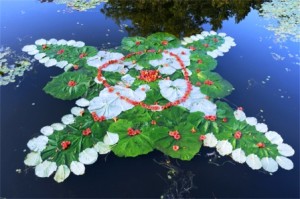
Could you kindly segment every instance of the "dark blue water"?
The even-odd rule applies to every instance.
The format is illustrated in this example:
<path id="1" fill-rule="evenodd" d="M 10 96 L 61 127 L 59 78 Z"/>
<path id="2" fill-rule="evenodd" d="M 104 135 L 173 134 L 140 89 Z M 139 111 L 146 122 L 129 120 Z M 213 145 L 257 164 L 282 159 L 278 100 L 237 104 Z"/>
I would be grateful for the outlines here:
<path id="1" fill-rule="evenodd" d="M 20 53 L 23 46 L 32 43 L 39 38 L 75 39 L 100 48 L 108 48 L 118 46 L 123 37 L 130 35 L 144 35 L 163 30 L 182 36 L 188 36 L 199 31 L 214 28 L 235 38 L 237 45 L 222 57 L 218 58 L 217 72 L 234 85 L 235 90 L 227 99 L 232 106 L 243 106 L 248 116 L 254 116 L 267 123 L 270 130 L 278 131 L 287 143 L 294 147 L 296 152 L 292 159 L 295 165 L 293 171 L 280 170 L 272 175 L 252 170 L 246 165 L 233 165 L 227 162 L 231 158 L 220 158 L 212 165 L 205 153 L 214 151 L 203 148 L 202 153 L 190 162 L 171 162 L 182 170 L 180 179 L 186 177 L 189 170 L 194 174 L 193 184 L 197 187 L 185 196 L 195 198 L 299 198 L 299 43 L 290 42 L 276 43 L 273 32 L 267 30 L 263 27 L 267 22 L 257 14 L 261 1 L 241 1 L 228 7 L 214 8 L 211 1 L 204 1 L 202 6 L 189 8 L 182 6 L 170 15 L 169 3 L 159 7 L 154 3 L 153 7 L 140 4 L 133 8 L 133 13 L 123 7 L 124 1 L 110 1 L 108 6 L 101 5 L 86 12 L 78 12 L 67 9 L 65 5 L 58 5 L 54 3 L 42 3 L 36 0 L 1 0 L 1 45 L 10 47 Z M 33 169 L 26 168 L 23 163 L 27 141 L 38 134 L 41 127 L 56 122 L 72 108 L 75 103 L 58 100 L 46 94 L 41 90 L 51 78 L 61 73 L 60 69 L 43 67 L 40 63 L 35 63 L 33 69 L 25 73 L 24 77 L 18 78 L 16 83 L 1 87 L 1 197 L 10 198 L 55 198 L 59 197 L 84 198 L 146 198 L 158 198 L 171 187 L 172 182 L 167 180 L 167 169 L 152 160 L 162 161 L 166 158 L 158 152 L 136 158 L 118 158 L 112 154 L 98 159 L 97 163 L 86 168 L 86 174 L 80 177 L 72 175 L 62 184 L 57 184 L 52 178 L 42 179 L 35 176 Z M 271 53 L 280 55 L 284 60 L 275 60 Z M 184 16 L 194 16 L 180 21 L 171 18 L 180 19 Z M 119 26 L 125 23 L 130 26 L 126 29 Z M 15 169 L 21 169 L 22 173 L 17 173 Z M 109 7 L 118 8 L 108 10 Z M 188 10 L 189 15 L 185 15 Z"/>

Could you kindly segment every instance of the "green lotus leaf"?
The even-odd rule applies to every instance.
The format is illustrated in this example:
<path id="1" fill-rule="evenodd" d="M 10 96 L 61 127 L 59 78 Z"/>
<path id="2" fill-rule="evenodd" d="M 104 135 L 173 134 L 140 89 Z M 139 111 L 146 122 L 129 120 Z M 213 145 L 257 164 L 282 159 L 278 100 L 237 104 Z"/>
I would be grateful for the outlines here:
<path id="1" fill-rule="evenodd" d="M 149 125 L 152 119 L 150 114 L 151 112 L 146 109 L 139 106 L 135 106 L 135 107 L 125 112 L 121 113 L 118 117 L 118 119 L 124 119 L 131 120 L 135 127 L 139 127 L 143 125 Z"/>
<path id="2" fill-rule="evenodd" d="M 46 148 L 41 152 L 41 156 L 43 160 L 49 160 L 58 164 L 56 165 L 70 165 L 72 161 L 76 161 L 78 158 L 79 153 L 82 151 L 82 146 L 81 141 L 82 143 L 82 137 L 74 134 L 69 134 L 65 132 L 67 131 L 55 131 L 53 134 L 48 137 L 49 140 Z M 70 141 L 70 145 L 67 149 L 63 150 L 61 144 L 64 141 Z"/>
<path id="3" fill-rule="evenodd" d="M 156 131 L 152 132 L 151 137 L 155 144 L 155 148 L 159 150 L 173 158 L 177 158 L 183 160 L 191 160 L 199 151 L 201 147 L 201 143 L 199 140 L 199 135 L 191 132 L 191 129 L 195 126 L 189 123 L 182 123 L 172 128 L 161 127 L 161 129 Z M 180 139 L 176 139 L 168 134 L 171 131 L 178 131 L 180 135 Z M 178 147 L 178 149 L 175 148 Z"/>
<path id="4" fill-rule="evenodd" d="M 189 67 L 188 68 L 194 72 L 199 71 L 197 70 L 204 71 L 213 70 L 215 69 L 217 65 L 217 61 L 210 56 L 208 55 L 196 53 L 193 52 L 190 57 L 191 61 L 191 63 Z"/>
<path id="5" fill-rule="evenodd" d="M 188 46 L 186 47 L 192 47 L 196 48 L 197 53 L 201 52 L 199 53 L 205 54 L 209 51 L 212 51 L 216 49 L 221 46 L 224 42 L 224 38 L 221 37 L 217 35 L 211 35 L 206 37 L 202 40 L 195 41 L 186 45 Z"/>
<path id="6" fill-rule="evenodd" d="M 201 92 L 213 98 L 222 98 L 230 94 L 233 89 L 232 85 L 227 81 L 223 79 L 220 75 L 214 72 L 202 71 L 204 72 L 197 73 L 198 79 L 200 80 L 201 84 Z"/>
<path id="7" fill-rule="evenodd" d="M 108 131 L 113 133 L 117 133 L 119 136 L 119 142 L 114 146 L 113 146 L 112 150 L 117 156 L 122 157 L 135 157 L 141 155 L 146 154 L 152 151 L 153 151 L 153 143 L 150 137 L 150 135 L 157 131 L 161 128 L 154 126 L 143 126 L 140 128 L 136 128 L 136 127 L 132 121 L 120 119 L 116 122 L 110 125 Z M 140 131 L 140 133 L 136 135 L 130 136 L 132 135 L 128 135 L 128 128 L 132 128 Z"/>
<path id="8" fill-rule="evenodd" d="M 178 39 L 173 35 L 168 33 L 162 32 L 157 32 L 159 33 L 155 33 L 147 37 L 147 42 L 150 48 L 152 48 L 156 50 L 162 50 L 166 49 L 179 47 L 180 45 L 181 44 L 179 39 Z"/>
<path id="9" fill-rule="evenodd" d="M 127 37 L 123 38 L 121 43 L 122 45 L 121 47 L 126 50 L 130 52 L 134 52 L 143 51 L 148 49 L 148 44 L 147 46 L 146 39 L 143 37 Z"/>
<path id="10" fill-rule="evenodd" d="M 47 93 L 51 95 L 56 98 L 64 100 L 70 100 L 75 99 L 82 96 L 87 90 L 89 86 L 91 79 L 87 76 L 79 72 L 66 72 L 62 74 L 55 77 L 45 86 L 43 90 Z"/>

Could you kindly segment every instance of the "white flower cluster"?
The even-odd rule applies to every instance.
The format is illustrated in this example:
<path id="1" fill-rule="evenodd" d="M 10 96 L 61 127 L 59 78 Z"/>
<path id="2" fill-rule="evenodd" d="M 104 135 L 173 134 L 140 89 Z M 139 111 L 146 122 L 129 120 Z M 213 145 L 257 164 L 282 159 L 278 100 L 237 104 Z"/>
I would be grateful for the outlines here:
<path id="1" fill-rule="evenodd" d="M 214 58 L 218 57 L 219 56 L 223 56 L 224 54 L 224 53 L 228 52 L 231 47 L 236 46 L 236 43 L 235 43 L 233 38 L 229 36 L 226 36 L 226 33 L 217 33 L 214 31 L 209 31 L 211 32 L 205 31 L 204 31 L 199 34 L 193 35 L 189 37 L 184 37 L 181 43 L 182 45 L 186 45 L 200 40 L 204 40 L 207 36 L 213 35 L 217 35 L 223 38 L 224 38 L 225 42 L 220 46 L 216 49 L 212 51 L 208 51 L 207 54 L 208 55 Z"/>
<path id="2" fill-rule="evenodd" d="M 58 67 L 63 69 L 63 67 L 65 71 L 69 70 L 74 65 L 71 63 L 67 63 L 69 62 L 64 60 L 62 61 L 57 61 L 56 59 L 48 57 L 45 53 L 40 52 L 37 48 L 37 46 L 48 45 L 55 45 L 62 46 L 64 45 L 71 46 L 79 48 L 81 48 L 85 46 L 85 43 L 81 41 L 79 41 L 71 40 L 67 41 L 63 39 L 59 40 L 55 39 L 51 39 L 47 41 L 48 40 L 42 39 L 40 39 L 35 41 L 35 45 L 27 45 L 22 48 L 22 51 L 26 52 L 30 55 L 34 55 L 34 58 L 47 67 L 57 66 Z"/>
<path id="3" fill-rule="evenodd" d="M 250 154 L 246 155 L 242 148 L 238 148 L 233 150 L 233 146 L 231 144 L 228 140 L 217 140 L 213 133 L 209 133 L 205 135 L 205 138 L 203 142 L 204 146 L 212 147 L 216 147 L 216 148 L 220 155 L 224 156 L 225 155 L 231 155 L 234 161 L 240 163 L 244 163 L 246 162 L 248 166 L 254 170 L 257 170 L 262 168 L 268 172 L 276 172 L 278 169 L 278 165 L 284 169 L 290 170 L 294 167 L 293 163 L 290 159 L 286 158 L 294 155 L 295 151 L 290 145 L 283 143 L 282 137 L 276 132 L 272 131 L 268 131 L 267 125 L 263 123 L 257 123 L 257 119 L 253 117 L 246 117 L 245 113 L 241 110 L 236 110 L 234 113 L 235 118 L 240 121 L 244 121 L 251 126 L 255 126 L 256 130 L 264 134 L 269 141 L 273 144 L 276 144 L 279 152 L 281 156 L 277 156 L 274 161 L 274 159 L 270 157 L 265 157 L 261 159 L 255 154 Z"/>
<path id="4" fill-rule="evenodd" d="M 37 137 L 30 140 L 27 144 L 28 148 L 32 151 L 28 153 L 24 161 L 25 165 L 30 166 L 35 166 L 35 174 L 39 177 L 49 177 L 56 171 L 54 176 L 54 180 L 58 182 L 62 182 L 69 176 L 71 172 L 77 175 L 83 175 L 85 172 L 85 165 L 89 165 L 95 163 L 98 157 L 98 153 L 101 154 L 106 154 L 110 152 L 112 146 L 116 144 L 119 140 L 119 136 L 115 133 L 107 132 L 102 143 L 101 141 L 97 143 L 91 148 L 87 148 L 79 153 L 78 161 L 72 161 L 70 165 L 70 169 L 67 165 L 58 165 L 54 162 L 48 160 L 42 161 L 41 152 L 45 149 L 48 142 L 48 136 L 52 135 L 55 131 L 59 131 L 63 130 L 66 126 L 75 122 L 75 117 L 82 116 L 85 107 L 89 106 L 90 103 L 91 102 L 84 98 L 78 99 L 76 103 L 79 107 L 74 107 L 70 110 L 72 114 L 68 114 L 62 117 L 62 123 L 53 123 L 52 125 L 43 127 L 40 131 L 43 135 Z"/>

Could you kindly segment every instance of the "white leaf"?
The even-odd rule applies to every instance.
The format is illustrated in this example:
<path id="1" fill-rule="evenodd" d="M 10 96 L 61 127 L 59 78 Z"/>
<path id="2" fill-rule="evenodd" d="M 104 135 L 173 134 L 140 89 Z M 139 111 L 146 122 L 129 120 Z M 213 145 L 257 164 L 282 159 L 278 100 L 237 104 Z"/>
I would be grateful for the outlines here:
<path id="1" fill-rule="evenodd" d="M 57 64 L 57 60 L 55 59 L 49 59 L 45 64 L 46 67 L 51 67 L 56 65 Z"/>
<path id="2" fill-rule="evenodd" d="M 80 48 L 85 46 L 85 43 L 81 41 L 78 41 L 72 46 Z"/>
<path id="3" fill-rule="evenodd" d="M 47 55 L 44 53 L 39 53 L 37 54 L 33 57 L 37 60 L 39 60 L 45 57 Z"/>
<path id="4" fill-rule="evenodd" d="M 204 146 L 211 147 L 211 148 L 216 146 L 218 142 L 216 138 L 213 133 L 209 133 L 204 136 L 206 137 L 203 142 Z"/>
<path id="5" fill-rule="evenodd" d="M 247 117 L 246 119 L 246 123 L 252 126 L 256 125 L 257 123 L 257 119 L 254 117 Z"/>
<path id="6" fill-rule="evenodd" d="M 73 107 L 71 110 L 71 113 L 75 116 L 81 116 L 83 114 L 84 110 L 84 108 L 77 107 Z"/>
<path id="7" fill-rule="evenodd" d="M 277 155 L 276 160 L 280 167 L 286 170 L 290 170 L 294 168 L 294 166 L 293 162 L 289 159 L 283 156 L 278 156 Z"/>
<path id="8" fill-rule="evenodd" d="M 49 61 L 50 58 L 49 57 L 45 57 L 41 59 L 38 61 L 42 64 L 43 64 Z"/>
<path id="9" fill-rule="evenodd" d="M 80 106 L 81 107 L 85 107 L 89 106 L 90 102 L 90 101 L 84 98 L 81 98 L 76 101 L 76 105 Z"/>
<path id="10" fill-rule="evenodd" d="M 54 177 L 54 180 L 59 183 L 64 181 L 70 174 L 70 169 L 65 165 L 60 165 L 58 168 Z"/>
<path id="11" fill-rule="evenodd" d="M 46 43 L 49 44 L 56 45 L 57 43 L 57 39 L 51 38 L 53 39 L 51 39 Z"/>
<path id="12" fill-rule="evenodd" d="M 43 135 L 39 136 L 28 141 L 27 145 L 29 149 L 36 152 L 40 152 L 44 150 L 45 149 L 48 142 L 48 137 Z"/>
<path id="13" fill-rule="evenodd" d="M 61 123 L 54 123 L 50 126 L 55 130 L 60 131 L 64 129 L 65 127 L 65 125 Z"/>
<path id="14" fill-rule="evenodd" d="M 85 168 L 84 164 L 80 163 L 82 162 L 72 161 L 70 167 L 71 171 L 76 175 L 83 175 L 85 172 Z"/>
<path id="15" fill-rule="evenodd" d="M 72 46 L 77 43 L 76 42 L 75 40 L 70 40 L 68 41 L 67 42 L 68 47 L 69 46 Z"/>
<path id="16" fill-rule="evenodd" d="M 66 45 L 67 43 L 67 41 L 63 39 L 57 41 L 57 45 Z"/>
<path id="17" fill-rule="evenodd" d="M 47 41 L 44 39 L 38 39 L 40 40 L 36 40 L 35 43 L 37 45 L 42 45 L 47 44 Z"/>
<path id="18" fill-rule="evenodd" d="M 36 176 L 41 177 L 41 178 L 48 177 L 55 171 L 56 171 L 57 167 L 56 163 L 55 162 L 51 162 L 47 160 L 43 162 L 42 163 L 37 165 L 35 168 L 35 172 Z"/>
<path id="19" fill-rule="evenodd" d="M 267 171 L 273 173 L 271 172 L 276 172 L 278 169 L 278 165 L 276 161 L 273 158 L 265 157 L 261 159 L 261 161 L 263 169 Z"/>
<path id="20" fill-rule="evenodd" d="M 262 123 L 257 123 L 255 126 L 256 130 L 260 132 L 265 133 L 268 131 L 268 128 L 266 124 Z"/>
<path id="21" fill-rule="evenodd" d="M 32 50 L 34 51 L 29 51 L 28 54 L 31 55 L 35 55 L 39 53 L 39 50 Z"/>
<path id="22" fill-rule="evenodd" d="M 60 68 L 64 68 L 67 64 L 68 66 L 68 62 L 66 61 L 60 61 L 58 62 L 57 62 L 56 66 Z"/>
<path id="23" fill-rule="evenodd" d="M 295 152 L 293 148 L 289 145 L 284 143 L 282 143 L 278 145 L 277 148 L 280 154 L 287 157 L 292 156 L 293 156 Z"/>
<path id="24" fill-rule="evenodd" d="M 246 118 L 246 117 L 245 113 L 241 110 L 236 110 L 235 112 L 234 110 L 234 115 L 236 119 L 236 120 L 240 121 L 244 121 Z"/>
<path id="25" fill-rule="evenodd" d="M 41 163 L 42 161 L 41 157 L 39 152 L 32 152 L 28 154 L 27 155 L 24 161 L 25 165 L 30 166 L 35 166 Z"/>
<path id="26" fill-rule="evenodd" d="M 224 156 L 225 155 L 229 155 L 232 151 L 233 147 L 232 147 L 231 143 L 230 143 L 226 140 L 222 140 L 224 141 L 218 141 L 216 148 L 220 155 Z"/>
<path id="27" fill-rule="evenodd" d="M 79 161 L 84 164 L 87 165 L 89 165 L 95 163 L 97 161 L 98 155 L 97 151 L 93 148 L 86 148 L 86 149 L 79 153 Z"/>
<path id="28" fill-rule="evenodd" d="M 251 154 L 247 156 L 246 162 L 248 166 L 254 170 L 257 170 L 261 168 L 262 166 L 262 164 L 258 156 L 254 154 Z"/>
<path id="29" fill-rule="evenodd" d="M 37 49 L 37 46 L 35 45 L 27 45 L 23 47 L 22 50 L 24 52 L 28 52 L 33 51 Z"/>
<path id="30" fill-rule="evenodd" d="M 282 143 L 283 141 L 282 137 L 276 132 L 272 131 L 270 131 L 265 134 L 266 137 L 271 143 L 276 144 L 277 144 L 277 145 Z"/>
<path id="31" fill-rule="evenodd" d="M 116 133 L 107 132 L 107 134 L 105 135 L 103 140 L 104 144 L 108 145 L 112 145 L 116 144 L 119 140 L 119 135 Z"/>
<path id="32" fill-rule="evenodd" d="M 63 124 L 67 125 L 71 124 L 75 122 L 75 119 L 73 115 L 71 114 L 66 114 L 68 115 L 63 116 L 61 120 Z"/>
<path id="33" fill-rule="evenodd" d="M 41 128 L 40 132 L 45 135 L 48 136 L 52 134 L 53 134 L 54 130 L 53 127 L 49 126 L 43 126 L 45 127 Z"/>
<path id="34" fill-rule="evenodd" d="M 245 163 L 246 161 L 246 156 L 244 151 L 240 148 L 236 149 L 232 151 L 232 156 L 233 160 L 234 160 L 239 163 Z"/>
<path id="35" fill-rule="evenodd" d="M 98 142 L 94 147 L 99 154 L 106 154 L 110 152 L 111 150 L 110 146 L 106 144 L 105 144 L 102 142 Z"/>

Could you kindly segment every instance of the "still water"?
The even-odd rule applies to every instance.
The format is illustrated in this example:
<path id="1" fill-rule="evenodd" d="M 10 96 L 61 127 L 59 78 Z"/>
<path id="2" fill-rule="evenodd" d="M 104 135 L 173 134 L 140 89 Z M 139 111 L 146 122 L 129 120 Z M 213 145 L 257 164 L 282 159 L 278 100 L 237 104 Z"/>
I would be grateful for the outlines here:
<path id="1" fill-rule="evenodd" d="M 85 198 L 158 198 L 162 195 L 178 197 L 205 198 L 299 198 L 299 43 L 290 40 L 278 41 L 278 36 L 265 28 L 270 23 L 275 23 L 262 17 L 260 9 L 263 1 L 173 1 L 166 0 L 154 1 L 138 1 L 110 0 L 84 12 L 79 12 L 54 1 L 42 2 L 35 0 L 1 0 L 1 46 L 8 46 L 20 54 L 23 46 L 31 43 L 40 38 L 74 39 L 83 41 L 88 45 L 95 46 L 99 49 L 106 49 L 119 46 L 123 37 L 136 35 L 145 36 L 158 31 L 165 31 L 180 37 L 188 36 L 206 30 L 214 29 L 219 32 L 225 32 L 234 38 L 237 45 L 222 57 L 217 57 L 218 65 L 216 71 L 235 86 L 235 91 L 225 99 L 234 107 L 242 105 L 247 115 L 257 117 L 260 121 L 267 123 L 270 129 L 279 132 L 287 143 L 293 147 L 296 152 L 292 159 L 295 165 L 292 171 L 280 170 L 272 175 L 262 172 L 250 170 L 249 166 L 236 164 L 229 158 L 220 158 L 208 155 L 212 153 L 213 149 L 202 148 L 201 154 L 189 162 L 171 160 L 171 166 L 180 173 L 168 180 L 168 168 L 164 167 L 165 157 L 159 152 L 153 152 L 148 155 L 135 158 L 119 158 L 111 154 L 101 158 L 93 165 L 88 167 L 84 176 L 70 176 L 64 183 L 58 184 L 51 178 L 45 179 L 35 177 L 33 169 L 26 168 L 23 163 L 27 141 L 38 134 L 41 127 L 56 122 L 73 107 L 74 101 L 67 102 L 55 99 L 41 91 L 51 77 L 62 73 L 58 68 L 46 68 L 34 61 L 32 70 L 27 72 L 14 83 L 1 87 L 1 197 L 10 198 L 56 198 L 60 197 Z M 181 187 L 188 188 L 194 186 L 189 193 L 185 193 Z M 15 172 L 18 168 L 22 172 Z"/>

